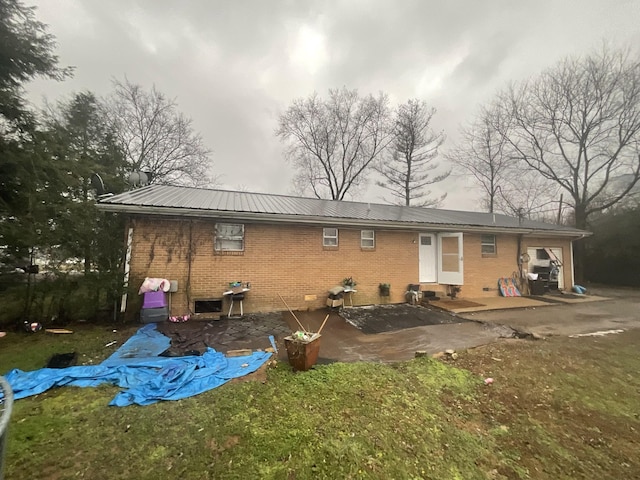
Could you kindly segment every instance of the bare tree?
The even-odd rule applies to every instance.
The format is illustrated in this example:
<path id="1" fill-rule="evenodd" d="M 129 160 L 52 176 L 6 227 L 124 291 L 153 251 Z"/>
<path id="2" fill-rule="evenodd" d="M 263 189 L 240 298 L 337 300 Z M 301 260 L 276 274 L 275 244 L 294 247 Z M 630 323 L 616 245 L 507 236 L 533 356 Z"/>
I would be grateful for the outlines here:
<path id="1" fill-rule="evenodd" d="M 515 168 L 510 168 L 507 175 L 499 185 L 497 195 L 495 199 L 495 209 L 508 215 L 535 220 L 555 222 L 559 201 L 558 186 L 531 170 L 519 170 Z"/>
<path id="2" fill-rule="evenodd" d="M 438 198 L 432 198 L 430 190 L 425 190 L 428 186 L 440 182 L 449 176 L 450 171 L 434 174 L 440 166 L 436 160 L 439 148 L 444 142 L 446 137 L 443 132 L 434 132 L 431 126 L 431 121 L 437 110 L 428 108 L 426 102 L 415 99 L 411 99 L 399 106 L 395 113 L 393 128 L 393 139 L 384 158 L 377 162 L 376 169 L 383 178 L 377 185 L 389 190 L 393 198 L 392 204 L 438 207 L 447 194 L 446 193 Z"/>
<path id="3" fill-rule="evenodd" d="M 389 113 L 387 96 L 381 93 L 376 97 L 369 95 L 361 98 L 357 91 L 343 88 L 330 90 L 328 99 L 322 99 L 315 93 L 306 98 L 294 100 L 292 104 L 279 118 L 279 124 L 276 134 L 287 146 L 287 155 L 297 170 L 295 182 L 298 189 L 311 190 L 315 197 L 343 200 L 347 193 L 353 193 L 366 179 L 373 161 L 378 157 L 389 141 L 390 133 L 387 125 Z"/>
<path id="4" fill-rule="evenodd" d="M 211 151 L 206 147 L 200 134 L 194 131 L 191 119 L 179 112 L 175 101 L 167 98 L 154 87 L 149 91 L 145 91 L 140 85 L 133 84 L 126 77 L 123 81 L 113 80 L 114 92 L 106 101 L 106 112 L 116 132 L 117 137 L 132 171 L 150 172 L 152 183 L 168 183 L 201 186 L 214 183 L 210 175 L 211 162 L 210 157 Z"/>
<path id="5" fill-rule="evenodd" d="M 500 114 L 510 119 L 507 129 L 500 132 L 508 141 L 514 157 L 526 168 L 532 169 L 548 180 L 557 184 L 570 196 L 577 228 L 587 229 L 589 216 L 619 203 L 633 188 L 640 178 L 640 60 L 628 51 L 611 51 L 605 47 L 599 52 L 580 58 L 567 58 L 535 79 L 518 85 L 513 85 L 499 97 Z M 576 244 L 576 275 L 581 279 L 583 250 L 582 242 Z M 606 188 L 614 178 L 625 179 L 624 184 L 615 189 Z"/>
<path id="6" fill-rule="evenodd" d="M 558 186 L 527 167 L 517 163 L 511 145 L 506 137 L 510 120 L 495 103 L 482 108 L 472 122 L 460 129 L 460 139 L 457 145 L 445 155 L 463 174 L 471 174 L 476 184 L 482 192 L 482 203 L 489 213 L 499 212 L 524 218 L 539 219 L 548 217 L 549 212 L 557 210 Z"/>
<path id="7" fill-rule="evenodd" d="M 508 143 L 502 132 L 506 131 L 505 120 L 495 106 L 483 107 L 473 121 L 467 126 L 460 129 L 460 139 L 457 145 L 447 153 L 447 158 L 463 172 L 471 174 L 483 193 L 483 202 L 490 213 L 496 212 L 496 205 L 502 190 L 502 186 L 506 184 L 512 164 L 506 150 Z"/>

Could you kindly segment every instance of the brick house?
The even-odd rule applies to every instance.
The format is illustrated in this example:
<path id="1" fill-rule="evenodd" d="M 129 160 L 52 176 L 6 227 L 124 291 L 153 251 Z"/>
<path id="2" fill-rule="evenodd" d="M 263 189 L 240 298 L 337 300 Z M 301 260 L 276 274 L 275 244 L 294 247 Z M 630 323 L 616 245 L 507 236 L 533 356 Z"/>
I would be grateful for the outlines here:
<path id="1" fill-rule="evenodd" d="M 125 238 L 131 245 L 128 266 L 130 274 L 128 312 L 135 312 L 140 306 L 137 289 L 145 277 L 158 277 L 178 281 L 178 291 L 172 294 L 172 314 L 194 313 L 198 306 L 220 301 L 232 281 L 250 282 L 251 288 L 244 301 L 245 313 L 284 310 L 279 293 L 292 309 L 316 309 L 324 306 L 329 288 L 340 284 L 345 277 L 353 277 L 357 284 L 352 300 L 354 305 L 405 302 L 408 284 L 420 284 L 422 289 L 445 293 L 455 286 L 460 286 L 459 297 L 469 298 L 498 295 L 497 280 L 501 277 L 511 277 L 520 267 L 533 272 L 537 264 L 549 264 L 548 253 L 557 257 L 562 263 L 558 279 L 558 287 L 568 289 L 573 285 L 572 241 L 589 234 L 581 230 L 495 214 L 420 208 L 171 186 L 153 185 L 103 199 L 98 205 L 101 210 L 128 215 Z M 380 297 L 379 283 L 390 283 L 390 297 Z"/>

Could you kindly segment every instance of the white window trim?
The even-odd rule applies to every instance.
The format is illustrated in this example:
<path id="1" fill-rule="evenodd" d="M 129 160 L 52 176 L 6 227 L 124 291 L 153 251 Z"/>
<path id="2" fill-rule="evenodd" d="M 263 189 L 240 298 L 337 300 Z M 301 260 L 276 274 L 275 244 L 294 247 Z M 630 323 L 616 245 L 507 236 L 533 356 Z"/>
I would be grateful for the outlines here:
<path id="1" fill-rule="evenodd" d="M 243 252 L 245 244 L 245 231 L 244 224 L 226 223 L 219 222 L 215 224 L 214 250 L 218 252 Z M 241 227 L 241 235 L 237 235 L 228 237 L 224 237 L 219 236 L 218 231 L 218 227 L 223 225 L 228 225 L 237 226 Z M 231 241 L 241 241 L 242 245 L 240 249 L 232 248 L 224 248 L 218 244 L 219 240 L 224 241 L 224 240 Z"/>
<path id="2" fill-rule="evenodd" d="M 497 253 L 497 236 L 494 234 L 482 234 L 481 237 L 481 254 L 484 255 L 496 255 Z M 486 236 L 492 236 L 494 240 L 490 243 L 484 241 L 483 237 L 485 237 Z M 489 246 L 493 247 L 493 251 L 491 252 L 485 252 L 484 249 L 485 246 Z"/>
<path id="3" fill-rule="evenodd" d="M 365 248 L 370 249 L 375 248 L 375 230 L 361 230 L 361 248 Z M 367 232 L 371 232 L 371 236 L 369 237 L 365 236 L 366 231 Z M 367 245 L 366 246 L 365 241 L 370 241 L 372 245 Z"/>
<path id="4" fill-rule="evenodd" d="M 327 228 L 323 228 L 323 246 L 326 247 L 337 247 L 339 243 L 339 231 L 337 228 L 329 227 Z M 326 241 L 330 239 L 335 239 L 335 244 L 328 244 Z M 333 235 L 328 235 L 328 230 L 334 230 L 335 232 L 335 236 Z"/>

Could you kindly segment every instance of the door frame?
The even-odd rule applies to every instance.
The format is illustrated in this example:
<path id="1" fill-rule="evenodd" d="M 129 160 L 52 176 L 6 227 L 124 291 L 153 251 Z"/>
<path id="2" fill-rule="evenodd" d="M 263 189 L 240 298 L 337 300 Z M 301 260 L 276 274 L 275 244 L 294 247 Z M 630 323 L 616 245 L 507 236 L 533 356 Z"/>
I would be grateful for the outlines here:
<path id="1" fill-rule="evenodd" d="M 438 283 L 448 285 L 464 285 L 464 263 L 463 240 L 463 232 L 448 232 L 446 233 L 438 233 L 438 246 L 437 250 L 438 264 Z M 457 238 L 458 242 L 458 249 L 457 253 L 458 259 L 458 272 L 443 271 L 443 258 L 442 239 L 444 238 Z M 449 256 L 453 254 L 445 254 Z"/>

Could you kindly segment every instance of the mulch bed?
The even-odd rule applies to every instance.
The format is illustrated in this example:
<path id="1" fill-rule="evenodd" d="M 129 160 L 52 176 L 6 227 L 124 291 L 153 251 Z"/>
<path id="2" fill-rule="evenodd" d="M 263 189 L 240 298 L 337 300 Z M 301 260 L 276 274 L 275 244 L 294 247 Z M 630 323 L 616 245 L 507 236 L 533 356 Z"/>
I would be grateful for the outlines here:
<path id="1" fill-rule="evenodd" d="M 375 334 L 422 326 L 461 323 L 470 321 L 449 313 L 427 307 L 404 304 L 398 305 L 382 305 L 370 307 L 343 308 L 340 315 L 348 322 L 366 334 Z"/>
<path id="2" fill-rule="evenodd" d="M 209 347 L 226 354 L 229 350 L 246 349 L 264 349 L 271 346 L 268 336 L 272 335 L 278 339 L 292 333 L 281 313 L 272 314 L 248 315 L 240 319 L 226 319 L 208 321 L 198 320 L 193 320 L 183 323 L 177 323 L 165 322 L 158 324 L 158 330 L 171 339 L 171 346 L 165 355 L 174 356 L 179 356 L 187 354 L 202 353 Z"/>

